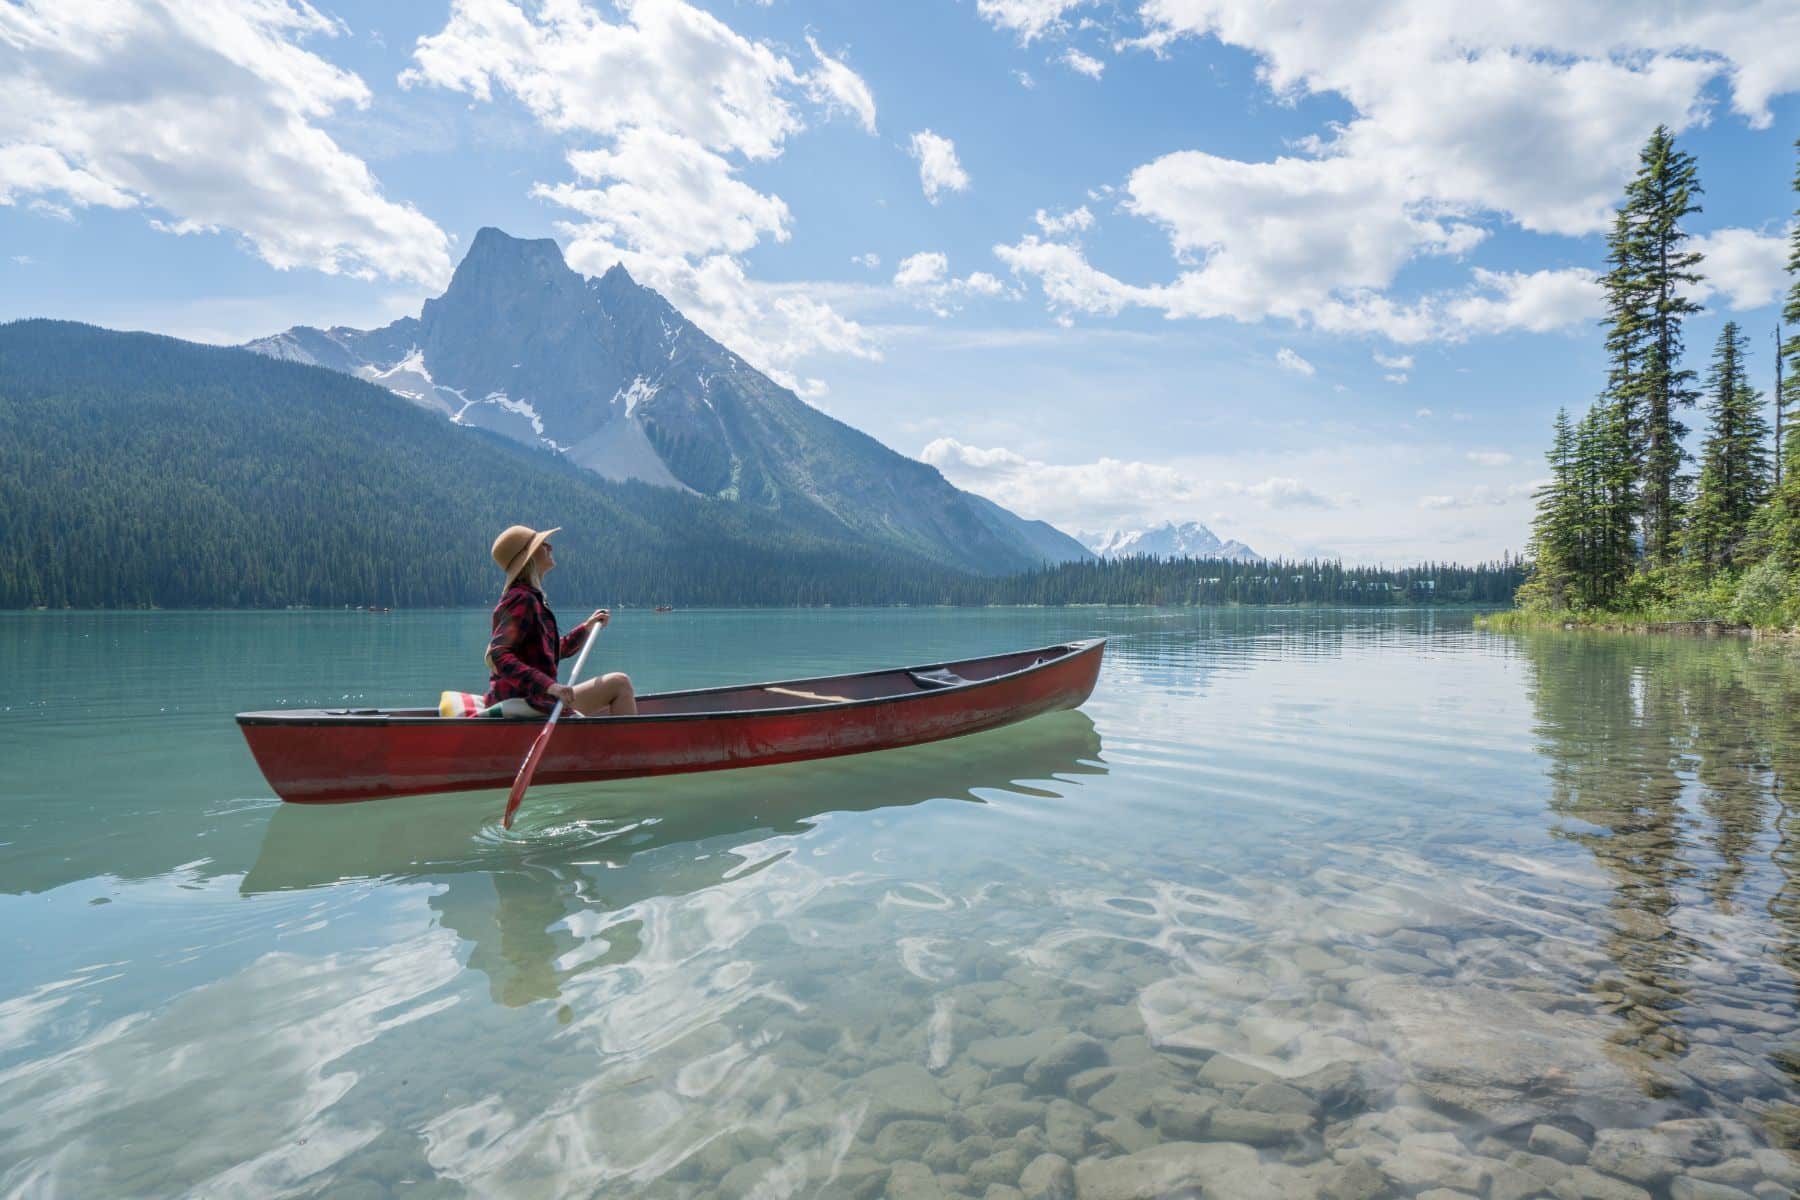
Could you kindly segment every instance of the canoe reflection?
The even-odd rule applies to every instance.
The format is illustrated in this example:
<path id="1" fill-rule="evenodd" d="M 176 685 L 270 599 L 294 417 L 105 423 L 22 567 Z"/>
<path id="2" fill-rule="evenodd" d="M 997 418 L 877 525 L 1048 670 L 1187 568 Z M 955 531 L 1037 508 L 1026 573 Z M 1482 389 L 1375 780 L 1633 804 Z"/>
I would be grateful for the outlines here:
<path id="1" fill-rule="evenodd" d="M 935 798 L 980 802 L 984 790 L 1048 797 L 1029 781 L 1105 774 L 1100 734 L 1085 713 L 1053 713 L 1015 727 L 949 741 L 861 756 L 711 774 L 533 790 L 513 837 L 498 832 L 501 792 L 401 798 L 344 807 L 284 805 L 273 814 L 255 863 L 239 885 L 242 895 L 332 886 L 352 880 L 421 881 L 442 885 L 429 902 L 445 926 L 471 944 L 469 965 L 487 974 L 494 1001 L 511 1006 L 557 997 L 562 982 L 578 971 L 630 959 L 637 951 L 635 919 L 607 923 L 606 916 L 652 898 L 687 895 L 766 868 L 783 854 L 754 848 L 765 838 L 805 832 L 823 815 L 916 805 Z M 577 911 L 595 914 L 580 925 L 594 932 L 577 939 L 564 922 Z M 557 965 L 579 948 L 584 956 L 576 966 Z"/>

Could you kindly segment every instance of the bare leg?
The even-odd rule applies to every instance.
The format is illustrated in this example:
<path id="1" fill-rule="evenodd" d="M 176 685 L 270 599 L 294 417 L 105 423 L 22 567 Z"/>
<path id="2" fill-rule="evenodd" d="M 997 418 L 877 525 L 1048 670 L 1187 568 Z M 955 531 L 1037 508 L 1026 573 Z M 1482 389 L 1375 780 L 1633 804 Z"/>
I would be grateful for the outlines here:
<path id="1" fill-rule="evenodd" d="M 615 672 L 585 681 L 575 687 L 575 708 L 582 716 L 607 715 L 636 715 L 637 708 L 633 686 L 627 675 Z"/>

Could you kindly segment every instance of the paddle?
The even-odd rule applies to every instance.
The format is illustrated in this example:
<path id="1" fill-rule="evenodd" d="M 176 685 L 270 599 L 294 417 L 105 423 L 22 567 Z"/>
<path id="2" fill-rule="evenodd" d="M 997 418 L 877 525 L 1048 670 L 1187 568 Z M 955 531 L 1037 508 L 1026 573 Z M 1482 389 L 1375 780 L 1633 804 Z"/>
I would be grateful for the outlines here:
<path id="1" fill-rule="evenodd" d="M 542 731 L 533 744 L 514 781 L 503 815 L 503 828 L 510 830 L 516 810 L 520 805 L 550 740 L 551 735 L 565 704 L 558 699 Z M 572 672 L 569 686 L 573 687 L 578 683 L 589 652 L 598 639 L 601 627 L 597 624 L 589 627 L 587 639 L 578 655 Z"/>

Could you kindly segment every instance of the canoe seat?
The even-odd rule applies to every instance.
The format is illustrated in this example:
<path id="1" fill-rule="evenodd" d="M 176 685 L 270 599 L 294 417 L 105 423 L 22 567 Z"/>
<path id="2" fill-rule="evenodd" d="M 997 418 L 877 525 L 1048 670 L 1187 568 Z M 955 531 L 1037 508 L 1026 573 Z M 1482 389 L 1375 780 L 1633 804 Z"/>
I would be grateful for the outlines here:
<path id="1" fill-rule="evenodd" d="M 938 669 L 929 671 L 909 670 L 908 675 L 919 687 L 929 690 L 966 684 L 971 681 L 947 669 Z"/>

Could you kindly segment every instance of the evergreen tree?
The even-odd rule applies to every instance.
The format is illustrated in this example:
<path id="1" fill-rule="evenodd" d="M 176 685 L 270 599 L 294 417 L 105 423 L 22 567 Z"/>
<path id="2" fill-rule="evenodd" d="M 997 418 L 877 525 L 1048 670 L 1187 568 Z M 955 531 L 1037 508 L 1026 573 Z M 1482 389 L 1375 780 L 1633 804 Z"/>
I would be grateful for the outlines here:
<path id="1" fill-rule="evenodd" d="M 1628 249 L 1646 301 L 1642 365 L 1634 380 L 1633 393 L 1642 399 L 1642 494 L 1644 549 L 1650 564 L 1666 565 L 1674 553 L 1682 490 L 1681 469 L 1685 455 L 1681 440 L 1687 431 L 1677 413 L 1695 402 L 1694 372 L 1681 368 L 1683 317 L 1701 310 L 1684 292 L 1684 286 L 1699 283 L 1700 253 L 1683 247 L 1689 236 L 1680 223 L 1687 216 L 1702 210 L 1694 200 L 1701 192 L 1693 157 L 1677 149 L 1669 129 L 1658 125 L 1641 153 L 1639 171 L 1627 188 L 1625 212 L 1631 233 Z"/>
<path id="2" fill-rule="evenodd" d="M 1576 471 L 1576 434 L 1566 409 L 1559 409 L 1552 446 L 1546 455 L 1551 473 L 1549 481 L 1534 494 L 1537 508 L 1533 523 L 1531 552 L 1534 563 L 1532 577 L 1522 590 L 1521 601 L 1560 608 L 1570 605 L 1581 569 L 1581 541 L 1579 525 L 1582 501 Z"/>
<path id="3" fill-rule="evenodd" d="M 1606 503 L 1605 416 L 1610 410 L 1603 403 L 1591 407 L 1574 429 L 1572 475 L 1574 486 L 1571 509 L 1564 519 L 1576 548 L 1574 594 L 1584 606 L 1599 602 L 1605 589 L 1601 566 L 1607 539 L 1605 524 Z"/>
<path id="4" fill-rule="evenodd" d="M 1746 536 L 1756 511 L 1768 494 L 1769 457 L 1767 446 L 1769 428 L 1760 411 L 1761 394 L 1749 385 L 1744 361 L 1747 339 L 1735 322 L 1728 322 L 1720 333 L 1706 387 L 1711 427 L 1703 450 L 1698 495 L 1684 538 L 1687 551 L 1707 574 L 1740 565 Z"/>
<path id="5" fill-rule="evenodd" d="M 1629 205 L 1620 205 L 1608 236 L 1607 271 L 1602 280 L 1607 307 L 1605 344 L 1609 359 L 1607 382 L 1601 398 L 1617 410 L 1617 419 L 1628 446 L 1628 465 L 1632 473 L 1631 490 L 1635 495 L 1643 468 L 1644 411 L 1645 403 L 1643 369 L 1644 347 L 1651 320 L 1651 298 L 1647 290 L 1643 240 Z"/>
<path id="6" fill-rule="evenodd" d="M 1639 493 L 1640 472 L 1635 455 L 1639 444 L 1634 440 L 1627 412 L 1621 405 L 1604 405 L 1597 416 L 1596 453 L 1601 468 L 1595 503 L 1600 507 L 1595 521 L 1600 534 L 1593 565 L 1594 579 L 1592 590 L 1596 602 L 1604 604 L 1616 599 L 1634 572 L 1637 560 L 1636 526 L 1640 514 Z"/>
<path id="7" fill-rule="evenodd" d="M 1800 204 L 1796 204 L 1796 225 L 1792 233 L 1787 270 L 1791 281 L 1782 316 L 1790 334 L 1781 351 L 1788 363 L 1783 399 L 1791 417 L 1785 432 L 1785 445 L 1777 448 L 1781 469 L 1781 483 L 1766 510 L 1758 518 L 1758 539 L 1762 549 L 1777 556 L 1784 569 L 1800 568 Z M 1800 162 L 1797 163 L 1793 189 L 1800 195 Z M 1800 138 L 1794 145 L 1800 153 Z"/>
<path id="8" fill-rule="evenodd" d="M 1775 418 L 1772 451 L 1774 470 L 1774 486 L 1779 489 L 1783 476 L 1784 416 L 1786 400 L 1786 392 L 1783 369 L 1784 352 L 1781 321 L 1778 317 L 1773 336 L 1775 380 L 1773 396 Z M 1796 234 L 1800 236 L 1800 227 L 1796 227 Z"/>

